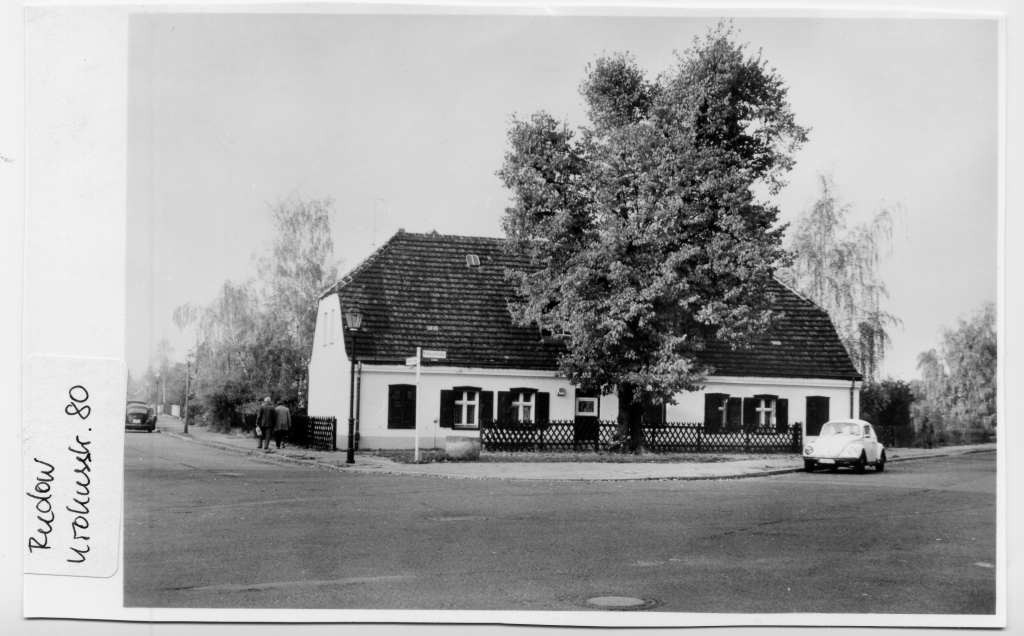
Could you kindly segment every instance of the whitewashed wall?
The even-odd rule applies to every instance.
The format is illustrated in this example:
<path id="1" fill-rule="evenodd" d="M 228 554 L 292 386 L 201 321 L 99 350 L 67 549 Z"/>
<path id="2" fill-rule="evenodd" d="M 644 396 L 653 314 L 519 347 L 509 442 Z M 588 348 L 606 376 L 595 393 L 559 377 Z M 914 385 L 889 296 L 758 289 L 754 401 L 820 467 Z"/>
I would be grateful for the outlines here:
<path id="1" fill-rule="evenodd" d="M 676 404 L 667 406 L 666 419 L 670 422 L 702 422 L 704 417 L 704 393 L 720 393 L 742 398 L 763 394 L 774 395 L 789 401 L 789 420 L 791 424 L 798 422 L 806 426 L 806 397 L 811 396 L 829 397 L 830 419 L 850 418 L 851 381 L 777 378 L 716 377 L 707 383 L 704 392 L 685 393 L 676 396 Z M 859 417 L 859 396 L 861 383 L 856 381 L 853 385 L 853 417 Z"/>
<path id="2" fill-rule="evenodd" d="M 421 437 L 420 448 L 444 448 L 446 435 L 479 436 L 478 431 L 443 428 L 438 425 L 441 391 L 458 386 L 473 386 L 485 391 L 493 391 L 496 409 L 497 393 L 515 387 L 527 387 L 550 393 L 550 419 L 566 420 L 574 418 L 574 388 L 564 379 L 555 377 L 554 372 L 515 371 L 442 367 L 423 367 L 417 392 L 416 417 Z M 413 448 L 415 431 L 407 429 L 387 429 L 387 409 L 388 387 L 395 384 L 415 384 L 415 369 L 399 366 L 367 366 L 363 366 L 362 377 L 360 419 L 360 449 L 389 448 Z M 559 397 L 557 393 L 559 388 L 564 388 L 566 395 Z"/>
<path id="3" fill-rule="evenodd" d="M 319 302 L 317 323 L 309 369 L 309 394 L 308 414 L 316 416 L 333 416 L 339 419 L 339 444 L 341 432 L 348 417 L 350 363 L 347 356 L 342 335 L 342 316 L 338 295 L 332 294 Z"/>
<path id="4" fill-rule="evenodd" d="M 417 417 L 421 448 L 444 448 L 447 435 L 478 436 L 478 431 L 443 428 L 438 425 L 440 410 L 440 392 L 458 386 L 472 386 L 495 392 L 495 408 L 498 392 L 515 387 L 530 387 L 550 394 L 550 418 L 554 420 L 572 420 L 575 412 L 575 387 L 553 372 L 459 368 L 431 366 L 423 368 L 417 395 Z M 830 397 L 830 419 L 850 417 L 851 382 L 847 381 L 802 379 L 714 377 L 702 392 L 682 393 L 666 410 L 667 421 L 700 423 L 704 416 L 704 393 L 721 393 L 740 398 L 769 393 L 789 400 L 789 421 L 806 424 L 806 399 L 809 395 Z M 338 296 L 332 295 L 319 302 L 318 320 L 309 370 L 309 415 L 337 417 L 339 449 L 345 447 L 349 404 L 350 365 L 342 336 L 342 316 Z M 361 374 L 361 388 L 359 392 L 360 449 L 409 448 L 414 447 L 414 433 L 411 429 L 387 429 L 387 401 L 389 384 L 415 384 L 415 369 L 396 365 L 364 365 Z M 618 413 L 617 396 L 603 396 L 600 401 L 600 418 L 613 421 Z M 859 417 L 859 397 L 861 382 L 853 385 L 853 417 Z M 566 395 L 558 396 L 558 389 L 563 389 Z"/>

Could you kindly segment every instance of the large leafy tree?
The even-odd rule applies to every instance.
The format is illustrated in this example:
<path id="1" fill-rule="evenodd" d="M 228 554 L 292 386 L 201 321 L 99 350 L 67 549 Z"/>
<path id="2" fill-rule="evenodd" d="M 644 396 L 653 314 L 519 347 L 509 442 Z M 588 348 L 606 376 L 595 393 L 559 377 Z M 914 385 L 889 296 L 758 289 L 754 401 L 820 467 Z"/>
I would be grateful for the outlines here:
<path id="1" fill-rule="evenodd" d="M 899 319 L 882 309 L 883 300 L 889 295 L 878 271 L 881 260 L 890 243 L 894 218 L 902 209 L 900 205 L 882 206 L 869 222 L 847 227 L 851 208 L 838 197 L 833 177 L 826 173 L 818 173 L 819 195 L 812 205 L 802 213 L 796 222 L 788 246 L 794 257 L 791 266 L 780 271 L 781 280 L 823 308 L 830 316 L 840 338 L 855 365 L 868 381 L 876 380 L 885 354 L 891 343 L 889 331 L 900 324 Z"/>
<path id="2" fill-rule="evenodd" d="M 966 319 L 960 318 L 955 329 L 943 328 L 941 347 L 918 354 L 918 365 L 922 377 L 914 384 L 919 403 L 918 414 L 929 418 L 932 423 L 940 428 L 979 428 L 990 429 L 996 426 L 997 416 L 996 401 L 998 350 L 996 327 L 996 311 L 994 303 L 985 303 L 980 310 Z"/>
<path id="3" fill-rule="evenodd" d="M 589 68 L 580 90 L 588 105 L 590 125 L 576 132 L 544 111 L 512 122 L 508 137 L 510 147 L 498 175 L 514 195 L 502 220 L 511 249 L 529 258 L 531 269 L 510 272 L 522 299 L 511 306 L 516 321 L 567 335 L 567 348 L 560 360 L 561 373 L 581 387 L 619 395 L 619 425 L 636 448 L 645 403 L 661 404 L 680 391 L 699 389 L 709 370 L 697 356 L 711 338 L 741 347 L 767 332 L 774 319 L 767 287 L 775 269 L 788 261 L 781 244 L 783 228 L 776 226 L 778 210 L 754 196 L 758 184 L 775 194 L 784 184 L 782 177 L 793 165 L 793 153 L 806 139 L 806 130 L 795 123 L 782 78 L 761 59 L 732 42 L 730 31 L 720 27 L 677 58 L 677 65 L 652 80 L 625 54 L 602 58 Z"/>

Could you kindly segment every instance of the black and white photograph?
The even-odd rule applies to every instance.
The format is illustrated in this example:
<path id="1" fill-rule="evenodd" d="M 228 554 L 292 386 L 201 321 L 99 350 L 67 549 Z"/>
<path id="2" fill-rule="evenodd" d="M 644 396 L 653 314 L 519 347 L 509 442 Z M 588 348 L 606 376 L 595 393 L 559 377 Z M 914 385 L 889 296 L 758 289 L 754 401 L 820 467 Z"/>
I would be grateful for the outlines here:
<path id="1" fill-rule="evenodd" d="M 523 622 L 607 625 L 658 618 L 668 625 L 789 624 L 809 613 L 908 626 L 918 617 L 995 617 L 1002 567 L 997 542 L 997 449 L 1005 442 L 997 398 L 1000 321 L 1000 21 L 989 17 L 931 18 L 725 14 L 673 11 L 421 11 L 230 12 L 139 12 L 128 17 L 125 263 L 125 360 L 128 370 L 124 447 L 123 604 L 124 608 L 370 610 L 387 623 L 390 610 L 441 610 L 454 623 L 467 611 L 513 613 Z"/>

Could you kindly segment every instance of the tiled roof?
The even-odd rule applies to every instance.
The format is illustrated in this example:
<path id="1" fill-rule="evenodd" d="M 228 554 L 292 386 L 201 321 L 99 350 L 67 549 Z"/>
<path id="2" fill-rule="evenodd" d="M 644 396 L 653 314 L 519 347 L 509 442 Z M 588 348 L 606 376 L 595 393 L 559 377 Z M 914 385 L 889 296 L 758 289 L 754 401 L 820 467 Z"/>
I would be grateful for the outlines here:
<path id="1" fill-rule="evenodd" d="M 395 363 L 415 354 L 415 348 L 447 351 L 445 365 L 464 367 L 555 370 L 562 345 L 542 343 L 538 329 L 514 326 L 507 307 L 515 291 L 505 276 L 505 268 L 528 269 L 528 261 L 506 253 L 502 239 L 399 232 L 322 295 L 339 294 L 342 310 L 357 303 L 364 314 L 364 328 L 358 336 L 357 358 L 366 363 Z M 717 375 L 740 376 L 848 379 L 858 375 L 825 312 L 777 281 L 774 290 L 784 317 L 771 335 L 751 349 L 733 351 L 728 345 L 711 344 L 700 356 L 702 361 L 713 366 Z M 467 266 L 468 254 L 479 256 L 480 266 Z M 345 329 L 346 346 L 351 348 L 351 333 Z"/>

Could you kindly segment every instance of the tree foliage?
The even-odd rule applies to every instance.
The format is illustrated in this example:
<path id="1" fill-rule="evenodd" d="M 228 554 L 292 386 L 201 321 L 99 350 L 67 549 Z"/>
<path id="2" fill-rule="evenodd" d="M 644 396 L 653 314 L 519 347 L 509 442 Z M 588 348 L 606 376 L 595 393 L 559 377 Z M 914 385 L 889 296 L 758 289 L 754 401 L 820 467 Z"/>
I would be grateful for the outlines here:
<path id="1" fill-rule="evenodd" d="M 589 68 L 580 90 L 589 107 L 590 126 L 576 132 L 544 111 L 511 123 L 508 150 L 498 174 L 513 196 L 513 205 L 506 210 L 502 223 L 511 249 L 527 257 L 534 269 L 509 273 L 523 299 L 511 306 L 516 321 L 569 336 L 567 349 L 560 359 L 561 372 L 578 386 L 620 396 L 620 423 L 636 432 L 645 402 L 663 403 L 681 390 L 698 390 L 708 371 L 695 356 L 714 337 L 740 348 L 767 331 L 774 318 L 766 288 L 777 266 L 787 263 L 775 207 L 757 200 L 752 189 L 760 183 L 776 193 L 793 163 L 792 154 L 806 139 L 806 130 L 795 123 L 782 79 L 763 60 L 730 41 L 731 31 L 720 27 L 679 56 L 674 67 L 650 81 L 628 53 L 601 58 Z"/>
<path id="2" fill-rule="evenodd" d="M 917 362 L 922 377 L 913 384 L 919 402 L 918 413 L 922 418 L 926 416 L 937 429 L 992 428 L 996 426 L 997 355 L 996 314 L 995 305 L 991 302 L 983 305 L 981 309 L 967 319 L 959 318 L 956 329 L 943 329 L 941 347 L 920 353 Z"/>
<path id="3" fill-rule="evenodd" d="M 254 254 L 258 277 L 241 283 L 226 281 L 213 301 L 205 306 L 186 304 L 175 309 L 174 322 L 182 329 L 192 330 L 196 340 L 193 385 L 199 408 L 205 407 L 214 419 L 228 418 L 235 408 L 268 395 L 284 400 L 299 408 L 305 407 L 307 379 L 306 374 L 315 328 L 317 303 L 320 291 L 337 280 L 338 263 L 334 259 L 330 228 L 333 206 L 331 199 L 308 199 L 295 193 L 268 207 L 274 237 L 269 245 Z"/>
<path id="4" fill-rule="evenodd" d="M 866 383 L 860 393 L 860 413 L 862 418 L 879 426 L 896 426 L 909 428 L 912 423 L 911 408 L 916 398 L 911 384 L 903 381 L 888 378 L 882 381 Z"/>
<path id="5" fill-rule="evenodd" d="M 900 213 L 901 206 L 882 207 L 869 223 L 847 227 L 851 207 L 838 198 L 832 176 L 821 172 L 818 176 L 820 193 L 813 205 L 802 213 L 795 224 L 788 247 L 794 257 L 791 266 L 780 271 L 779 279 L 820 306 L 829 314 L 840 338 L 856 367 L 869 381 L 877 378 L 882 360 L 891 343 L 889 330 L 901 324 L 899 319 L 882 309 L 882 300 L 888 297 L 886 286 L 879 276 L 878 267 L 891 239 L 894 216 Z"/>

